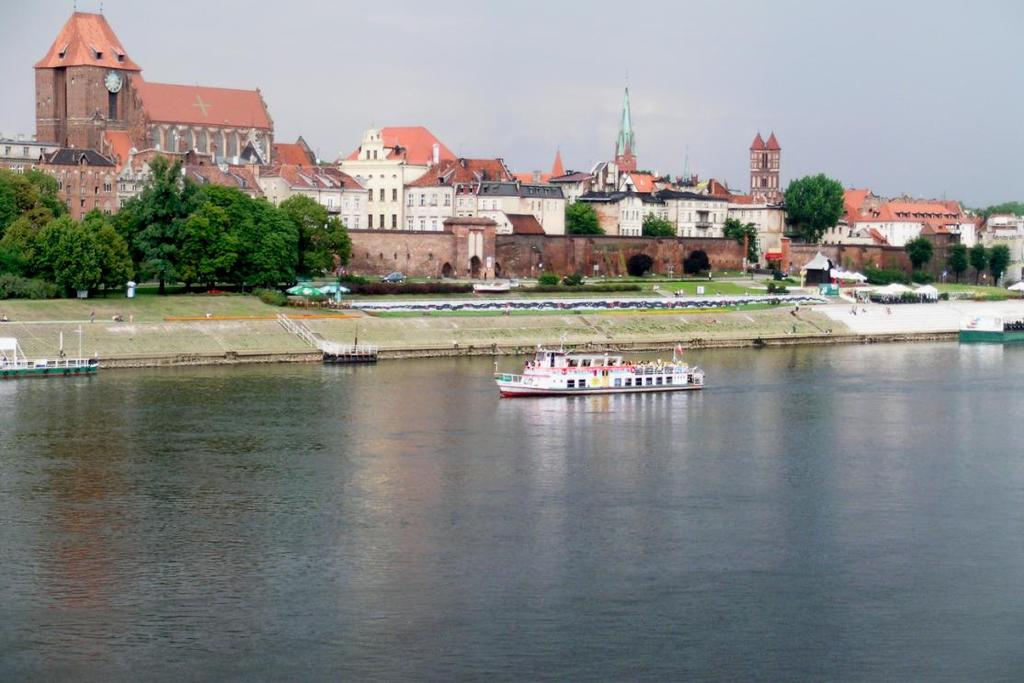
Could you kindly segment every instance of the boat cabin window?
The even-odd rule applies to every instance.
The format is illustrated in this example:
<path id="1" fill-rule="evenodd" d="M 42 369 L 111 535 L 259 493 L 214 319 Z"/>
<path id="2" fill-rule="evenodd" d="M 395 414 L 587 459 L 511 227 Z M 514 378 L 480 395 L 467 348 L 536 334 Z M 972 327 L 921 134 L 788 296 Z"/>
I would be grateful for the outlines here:
<path id="1" fill-rule="evenodd" d="M 621 378 L 615 378 L 614 381 L 614 386 L 616 387 L 620 387 L 622 386 L 622 382 Z"/>
<path id="2" fill-rule="evenodd" d="M 584 367 L 590 367 L 591 363 L 590 359 L 582 359 L 581 362 L 581 366 Z"/>
<path id="3" fill-rule="evenodd" d="M 625 381 L 625 386 L 629 387 L 630 386 L 632 385 L 632 379 L 630 378 L 626 378 Z"/>
<path id="4" fill-rule="evenodd" d="M 580 379 L 577 385 L 581 388 L 585 388 L 586 386 L 586 379 Z"/>
<path id="5" fill-rule="evenodd" d="M 671 376 L 667 376 L 665 381 L 667 382 L 665 383 L 670 385 L 673 384 L 673 377 Z"/>
<path id="6" fill-rule="evenodd" d="M 575 380 L 571 379 L 567 380 L 567 388 L 575 388 Z"/>

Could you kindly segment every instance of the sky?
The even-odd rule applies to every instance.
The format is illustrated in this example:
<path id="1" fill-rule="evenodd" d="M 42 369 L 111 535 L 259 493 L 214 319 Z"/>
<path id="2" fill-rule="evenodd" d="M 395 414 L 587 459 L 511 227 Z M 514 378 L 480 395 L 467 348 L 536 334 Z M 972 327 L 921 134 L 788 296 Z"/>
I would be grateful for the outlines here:
<path id="1" fill-rule="evenodd" d="M 712 2 L 692 1 L 630 3 L 610 1 L 424 2 L 196 0 L 104 0 L 101 8 L 130 56 L 150 81 L 261 89 L 275 123 L 277 141 L 293 141 L 300 133 L 326 161 L 357 148 L 367 127 L 425 125 L 460 157 L 502 157 L 514 171 L 549 170 L 558 149 L 567 168 L 585 170 L 613 156 L 624 86 L 629 85 L 639 167 L 665 173 L 693 172 L 725 180 L 734 189 L 748 190 L 748 149 L 755 134 L 775 132 L 782 146 L 782 182 L 821 171 L 850 187 L 867 187 L 879 194 L 956 198 L 973 207 L 1024 198 L 1024 55 L 1019 48 L 1024 31 L 1024 3 L 1019 0 L 802 2 L 794 0 Z M 0 134 L 34 133 L 34 63 L 43 56 L 76 4 L 73 0 L 0 0 Z M 79 11 L 100 11 L 100 0 L 76 0 Z"/>

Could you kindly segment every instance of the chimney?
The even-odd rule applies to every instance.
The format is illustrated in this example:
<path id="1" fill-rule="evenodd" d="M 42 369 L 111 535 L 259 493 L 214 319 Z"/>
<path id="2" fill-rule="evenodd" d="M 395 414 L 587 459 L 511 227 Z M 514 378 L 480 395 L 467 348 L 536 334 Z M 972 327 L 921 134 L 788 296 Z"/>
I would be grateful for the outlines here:
<path id="1" fill-rule="evenodd" d="M 439 144 L 435 142 L 432 146 L 432 165 L 437 166 L 439 163 Z"/>

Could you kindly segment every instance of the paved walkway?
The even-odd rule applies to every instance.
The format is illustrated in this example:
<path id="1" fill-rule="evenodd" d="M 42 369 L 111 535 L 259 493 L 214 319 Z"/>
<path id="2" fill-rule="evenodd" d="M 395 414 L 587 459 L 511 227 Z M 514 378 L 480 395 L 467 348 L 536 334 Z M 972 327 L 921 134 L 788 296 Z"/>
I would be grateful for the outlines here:
<path id="1" fill-rule="evenodd" d="M 999 302 L 942 301 L 931 304 L 900 304 L 887 307 L 881 304 L 857 304 L 855 316 L 853 304 L 834 304 L 815 308 L 837 321 L 844 323 L 852 332 L 860 334 L 930 332 L 955 332 L 959 330 L 961 320 L 972 316 L 997 315 L 1005 317 L 1024 317 L 1024 299 Z"/>

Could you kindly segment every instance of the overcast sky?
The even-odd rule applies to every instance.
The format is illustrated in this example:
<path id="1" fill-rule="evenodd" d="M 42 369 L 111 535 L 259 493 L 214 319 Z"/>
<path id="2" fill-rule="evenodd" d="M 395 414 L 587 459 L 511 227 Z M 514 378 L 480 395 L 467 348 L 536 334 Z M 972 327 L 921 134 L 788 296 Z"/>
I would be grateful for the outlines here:
<path id="1" fill-rule="evenodd" d="M 104 0 L 103 10 L 123 45 L 151 81 L 262 89 L 281 142 L 303 135 L 325 160 L 356 148 L 367 126 L 426 125 L 459 156 L 504 158 L 514 171 L 549 169 L 558 148 L 567 168 L 585 169 L 612 156 L 624 86 L 628 79 L 640 167 L 681 174 L 688 149 L 690 169 L 747 190 L 747 150 L 755 133 L 775 131 L 781 143 L 783 180 L 823 171 L 848 186 L 869 187 L 879 193 L 958 198 L 973 206 L 1024 198 L 1024 1 L 812 2 L 794 0 L 711 2 L 478 2 L 334 2 L 327 0 L 263 3 L 248 0 Z M 34 133 L 34 62 L 43 56 L 72 9 L 72 1 L 0 0 L 0 83 L 0 133 Z M 77 0 L 79 11 L 99 11 L 100 0 Z"/>

